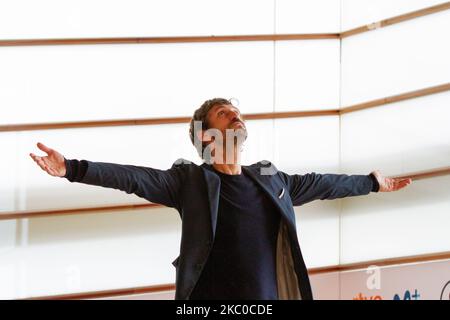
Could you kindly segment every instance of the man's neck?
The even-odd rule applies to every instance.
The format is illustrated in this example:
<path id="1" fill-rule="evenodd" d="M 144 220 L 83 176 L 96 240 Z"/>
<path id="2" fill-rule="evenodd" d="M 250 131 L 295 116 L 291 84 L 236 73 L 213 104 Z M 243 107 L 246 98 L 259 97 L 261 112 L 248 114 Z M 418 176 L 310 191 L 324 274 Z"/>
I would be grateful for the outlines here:
<path id="1" fill-rule="evenodd" d="M 222 173 L 232 175 L 240 175 L 242 171 L 241 172 L 241 168 L 240 159 L 241 159 L 240 148 L 238 148 L 235 144 L 233 152 L 230 157 L 233 158 L 233 161 L 228 161 L 228 158 L 225 162 L 226 157 L 225 156 L 225 150 L 222 150 L 224 151 L 218 153 L 218 158 L 216 159 L 223 159 L 217 163 L 215 162 L 211 165 L 215 168 L 214 169 Z M 214 150 L 214 154 L 216 151 L 218 150 Z"/>
<path id="2" fill-rule="evenodd" d="M 239 164 L 217 164 L 215 163 L 211 165 L 215 168 L 214 169 L 222 173 L 230 175 L 240 175 L 242 171 L 241 170 L 241 165 Z"/>

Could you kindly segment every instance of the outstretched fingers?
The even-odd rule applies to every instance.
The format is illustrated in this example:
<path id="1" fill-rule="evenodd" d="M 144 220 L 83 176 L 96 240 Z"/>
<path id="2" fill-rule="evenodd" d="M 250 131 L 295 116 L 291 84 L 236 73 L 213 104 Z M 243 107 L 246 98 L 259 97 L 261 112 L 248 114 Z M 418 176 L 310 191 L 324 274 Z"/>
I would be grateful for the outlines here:
<path id="1" fill-rule="evenodd" d="M 37 163 L 42 170 L 47 171 L 48 169 L 48 167 L 46 163 L 44 162 L 43 157 L 41 157 L 37 156 L 32 153 L 30 153 L 31 158 Z"/>
<path id="2" fill-rule="evenodd" d="M 401 189 L 407 186 L 412 183 L 412 179 L 410 178 L 399 178 L 394 180 L 394 189 L 397 190 Z"/>
<path id="3" fill-rule="evenodd" d="M 38 148 L 43 151 L 47 153 L 48 154 L 50 154 L 53 150 L 50 148 L 39 142 L 38 141 L 37 146 Z"/>
<path id="4" fill-rule="evenodd" d="M 34 153 L 30 153 L 30 157 L 36 162 L 37 162 L 43 158 L 39 156 L 36 156 Z"/>

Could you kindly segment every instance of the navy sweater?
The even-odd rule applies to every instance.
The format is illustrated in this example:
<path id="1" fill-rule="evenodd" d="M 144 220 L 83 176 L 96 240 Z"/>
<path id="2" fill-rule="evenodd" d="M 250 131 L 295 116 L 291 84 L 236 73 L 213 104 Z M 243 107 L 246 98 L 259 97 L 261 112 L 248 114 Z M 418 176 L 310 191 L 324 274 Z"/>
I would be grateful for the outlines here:
<path id="1" fill-rule="evenodd" d="M 229 175 L 216 171 L 221 180 L 219 207 L 216 234 L 213 247 L 198 282 L 191 295 L 191 299 L 278 299 L 275 261 L 278 230 L 281 216 L 268 197 L 260 190 L 258 185 L 249 177 L 243 174 L 237 175 Z"/>

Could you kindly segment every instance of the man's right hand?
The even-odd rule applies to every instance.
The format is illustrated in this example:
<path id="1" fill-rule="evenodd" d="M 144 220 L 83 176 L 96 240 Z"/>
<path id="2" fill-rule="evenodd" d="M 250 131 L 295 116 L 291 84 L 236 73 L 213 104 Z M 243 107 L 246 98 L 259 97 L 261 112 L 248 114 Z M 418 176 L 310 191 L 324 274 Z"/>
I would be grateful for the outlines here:
<path id="1" fill-rule="evenodd" d="M 66 172 L 66 168 L 64 158 L 60 153 L 50 148 L 39 142 L 37 145 L 38 148 L 48 154 L 45 156 L 37 156 L 30 152 L 30 157 L 40 166 L 42 170 L 46 171 L 49 174 L 53 176 L 61 177 L 65 176 Z"/>

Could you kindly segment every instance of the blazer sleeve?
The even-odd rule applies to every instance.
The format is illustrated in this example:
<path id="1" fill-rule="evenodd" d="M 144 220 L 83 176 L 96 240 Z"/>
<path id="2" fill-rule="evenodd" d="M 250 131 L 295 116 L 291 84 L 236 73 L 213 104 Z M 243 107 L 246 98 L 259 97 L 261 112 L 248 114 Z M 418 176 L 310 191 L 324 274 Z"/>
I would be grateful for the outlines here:
<path id="1" fill-rule="evenodd" d="M 183 183 L 183 172 L 182 165 L 174 164 L 169 170 L 162 170 L 148 167 L 101 162 L 97 162 L 82 160 L 74 165 L 73 162 L 79 160 L 66 160 L 66 167 L 71 171 L 77 168 L 78 172 L 67 172 L 66 177 L 70 181 L 116 189 L 123 191 L 129 194 L 134 194 L 151 202 L 160 204 L 178 209 L 181 208 L 180 194 L 180 190 Z M 71 161 L 73 165 L 68 165 Z"/>
<path id="2" fill-rule="evenodd" d="M 299 206 L 315 200 L 330 200 L 340 198 L 355 196 L 366 195 L 373 191 L 377 192 L 378 188 L 375 184 L 374 178 L 369 175 L 357 175 L 335 174 L 321 174 L 313 172 L 301 175 L 297 174 L 290 175 L 278 170 L 282 178 L 286 184 L 289 191 L 292 202 L 294 206 Z"/>

